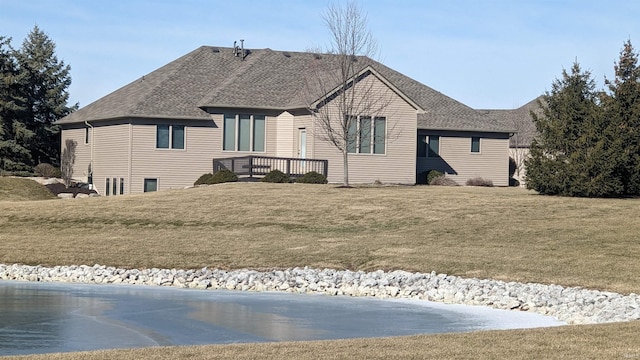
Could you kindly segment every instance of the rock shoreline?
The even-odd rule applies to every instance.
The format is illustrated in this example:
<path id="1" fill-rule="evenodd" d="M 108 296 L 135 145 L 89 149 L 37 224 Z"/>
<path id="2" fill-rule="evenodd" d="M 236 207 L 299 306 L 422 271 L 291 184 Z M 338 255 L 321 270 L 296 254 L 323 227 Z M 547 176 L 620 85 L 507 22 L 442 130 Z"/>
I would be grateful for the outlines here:
<path id="1" fill-rule="evenodd" d="M 201 289 L 222 289 L 244 291 L 279 291 L 335 295 L 415 299 L 457 304 L 486 306 L 501 309 L 528 311 L 550 316 L 569 324 L 588 324 L 640 320 L 640 295 L 635 294 L 623 295 L 617 293 L 562 286 L 467 278 L 435 273 L 415 273 L 403 271 L 385 272 L 381 270 L 372 272 L 327 269 L 295 268 L 262 272 L 246 269 L 229 271 L 204 268 L 196 270 L 164 269 L 127 269 L 96 265 L 92 266 L 80 265 L 47 267 L 15 264 L 10 265 L 0 264 L 0 280 L 83 283 L 94 284 L 122 284 L 164 286 Z"/>

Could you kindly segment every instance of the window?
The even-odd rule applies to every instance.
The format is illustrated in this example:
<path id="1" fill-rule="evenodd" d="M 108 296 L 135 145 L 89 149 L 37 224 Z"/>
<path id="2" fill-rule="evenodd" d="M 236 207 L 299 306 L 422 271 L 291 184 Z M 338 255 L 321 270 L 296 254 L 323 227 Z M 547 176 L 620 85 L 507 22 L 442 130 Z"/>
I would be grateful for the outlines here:
<path id="1" fill-rule="evenodd" d="M 347 153 L 372 154 L 385 154 L 386 117 L 377 117 L 373 118 L 369 116 L 361 116 L 359 117 L 351 116 L 349 123 L 347 143 Z"/>
<path id="2" fill-rule="evenodd" d="M 480 137 L 472 137 L 471 140 L 471 152 L 474 153 L 479 153 L 480 151 Z"/>
<path id="3" fill-rule="evenodd" d="M 223 150 L 228 151 L 265 152 L 265 116 L 261 115 L 231 115 L 227 114 L 224 119 L 223 142 Z"/>
<path id="4" fill-rule="evenodd" d="M 145 178 L 144 181 L 144 192 L 153 192 L 157 191 L 157 184 L 158 180 L 154 178 Z"/>
<path id="5" fill-rule="evenodd" d="M 84 144 L 89 144 L 90 142 L 90 132 L 91 132 L 89 127 L 85 127 L 85 133 Z"/>
<path id="6" fill-rule="evenodd" d="M 118 183 L 117 182 L 117 178 L 113 178 L 113 182 L 112 187 L 113 189 L 112 194 L 115 195 L 117 194 L 117 187 Z"/>
<path id="7" fill-rule="evenodd" d="M 120 178 L 120 190 L 119 194 L 122 195 L 124 194 L 124 178 Z"/>
<path id="8" fill-rule="evenodd" d="M 440 136 L 434 135 L 418 135 L 418 142 L 417 157 L 439 157 L 439 140 Z"/>
<path id="9" fill-rule="evenodd" d="M 110 179 L 108 178 L 106 178 L 105 183 L 105 196 L 109 196 L 110 194 Z"/>
<path id="10" fill-rule="evenodd" d="M 185 129 L 184 125 L 168 125 L 158 124 L 156 131 L 156 148 L 165 149 L 184 149 L 185 137 Z"/>

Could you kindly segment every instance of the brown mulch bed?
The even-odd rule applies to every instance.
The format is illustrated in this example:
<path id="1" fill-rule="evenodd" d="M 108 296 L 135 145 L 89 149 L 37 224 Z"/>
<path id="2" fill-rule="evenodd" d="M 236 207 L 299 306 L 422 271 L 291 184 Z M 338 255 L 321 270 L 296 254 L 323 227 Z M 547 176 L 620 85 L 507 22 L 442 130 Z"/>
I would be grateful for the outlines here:
<path id="1" fill-rule="evenodd" d="M 78 193 L 87 194 L 98 193 L 94 190 L 91 190 L 87 188 L 73 187 L 66 188 L 64 184 L 60 183 L 55 183 L 53 184 L 44 185 L 50 192 L 57 196 L 60 193 L 72 193 L 74 198 Z"/>

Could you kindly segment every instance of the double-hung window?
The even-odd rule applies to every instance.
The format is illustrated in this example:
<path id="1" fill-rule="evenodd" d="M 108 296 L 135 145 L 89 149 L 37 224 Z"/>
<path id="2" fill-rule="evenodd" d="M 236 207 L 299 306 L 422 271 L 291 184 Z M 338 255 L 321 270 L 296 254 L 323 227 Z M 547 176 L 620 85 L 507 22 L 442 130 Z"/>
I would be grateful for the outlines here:
<path id="1" fill-rule="evenodd" d="M 472 137 L 471 140 L 471 152 L 474 153 L 479 153 L 480 151 L 480 137 Z"/>
<path id="2" fill-rule="evenodd" d="M 224 118 L 223 143 L 223 150 L 228 151 L 265 152 L 265 115 L 253 115 L 239 114 L 233 115 L 227 114 Z"/>
<path id="3" fill-rule="evenodd" d="M 418 135 L 418 142 L 417 157 L 439 157 L 439 144 L 440 136 L 436 135 Z"/>
<path id="4" fill-rule="evenodd" d="M 347 153 L 370 154 L 385 154 L 386 128 L 386 117 L 357 116 L 351 116 L 347 118 L 349 122 L 347 137 Z"/>
<path id="5" fill-rule="evenodd" d="M 185 149 L 185 125 L 174 125 L 158 124 L 156 130 L 156 148 L 163 149 Z"/>

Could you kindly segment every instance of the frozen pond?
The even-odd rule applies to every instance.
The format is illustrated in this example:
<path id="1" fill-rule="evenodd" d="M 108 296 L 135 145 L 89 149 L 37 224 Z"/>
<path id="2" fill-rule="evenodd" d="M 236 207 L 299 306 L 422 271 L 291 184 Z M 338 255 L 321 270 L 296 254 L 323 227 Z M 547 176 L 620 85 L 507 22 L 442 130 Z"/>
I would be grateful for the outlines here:
<path id="1" fill-rule="evenodd" d="M 37 283 L 0 281 L 0 355 L 9 355 L 155 346 L 250 342 L 309 340 L 393 336 L 427 333 L 461 332 L 488 329 L 505 329 L 563 325 L 558 320 L 537 314 L 458 305 L 448 305 L 422 301 L 377 299 L 279 293 L 257 293 L 117 285 L 91 285 L 56 283 Z"/>

